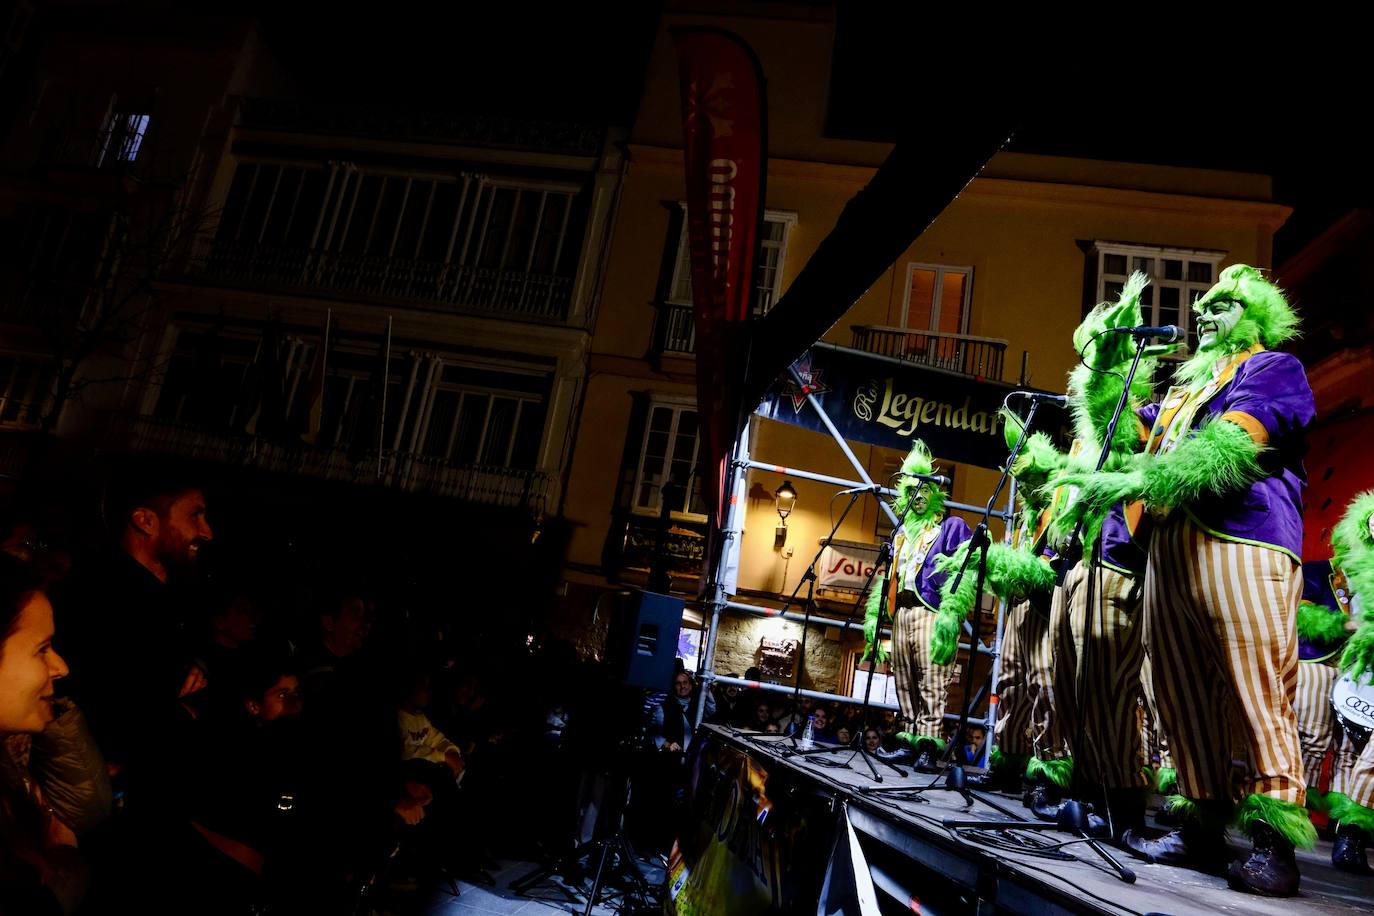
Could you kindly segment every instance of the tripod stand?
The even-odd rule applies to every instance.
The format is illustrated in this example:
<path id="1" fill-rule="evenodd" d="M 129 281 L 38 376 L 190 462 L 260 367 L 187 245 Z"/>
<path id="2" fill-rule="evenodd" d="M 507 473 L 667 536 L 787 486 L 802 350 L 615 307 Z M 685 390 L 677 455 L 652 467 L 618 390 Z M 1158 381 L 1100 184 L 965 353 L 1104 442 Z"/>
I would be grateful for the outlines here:
<path id="1" fill-rule="evenodd" d="M 595 860 L 594 878 L 586 896 L 585 916 L 590 916 L 595 906 L 611 897 L 605 885 L 607 879 L 614 874 L 621 878 L 620 886 L 630 889 L 643 906 L 648 907 L 651 893 L 648 883 L 636 864 L 635 852 L 625 832 L 625 812 L 629 804 L 632 788 L 630 776 L 627 772 L 616 776 L 615 795 L 607 794 L 616 803 L 604 816 L 608 822 L 606 832 L 590 841 L 580 845 L 554 862 L 531 872 L 511 883 L 510 889 L 523 897 L 534 886 L 549 880 L 555 873 L 564 873 L 574 868 L 586 857 L 589 865 Z M 571 893 L 576 894 L 566 885 L 560 885 Z"/>

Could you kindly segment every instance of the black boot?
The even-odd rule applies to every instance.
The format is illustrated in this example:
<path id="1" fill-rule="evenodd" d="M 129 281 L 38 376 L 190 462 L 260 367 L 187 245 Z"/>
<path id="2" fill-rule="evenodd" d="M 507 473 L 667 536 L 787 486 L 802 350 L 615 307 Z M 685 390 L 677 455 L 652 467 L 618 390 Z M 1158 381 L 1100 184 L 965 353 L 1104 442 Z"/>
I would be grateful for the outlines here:
<path id="1" fill-rule="evenodd" d="M 912 765 L 915 770 L 925 773 L 933 773 L 938 772 L 937 757 L 927 747 L 918 752 Z"/>
<path id="2" fill-rule="evenodd" d="M 1056 785 L 1047 781 L 1041 781 L 1034 784 L 1026 798 L 1026 804 L 1038 819 L 1050 822 L 1056 821 L 1064 798 L 1062 790 Z"/>
<path id="3" fill-rule="evenodd" d="M 1300 881 L 1293 845 L 1269 825 L 1261 821 L 1253 826 L 1253 848 L 1247 857 L 1232 863 L 1228 873 L 1228 882 L 1233 889 L 1266 896 L 1286 897 L 1297 895 Z"/>
<path id="4" fill-rule="evenodd" d="M 880 760 L 891 763 L 906 763 L 912 761 L 915 757 L 915 752 L 910 746 L 902 745 L 890 751 L 879 748 L 873 755 Z"/>
<path id="5" fill-rule="evenodd" d="M 1374 874 L 1368 865 L 1366 855 L 1369 837 L 1364 830 L 1353 825 L 1342 823 L 1337 828 L 1331 858 L 1333 866 L 1342 871 L 1352 874 L 1366 876 Z"/>
<path id="6" fill-rule="evenodd" d="M 1151 838 L 1139 826 L 1124 830 L 1119 844 L 1137 857 L 1147 862 L 1184 867 L 1210 874 L 1223 874 L 1231 854 L 1225 836 L 1225 828 L 1219 824 L 1207 826 L 1195 818 L 1187 820 L 1178 828 L 1160 837 Z"/>
<path id="7" fill-rule="evenodd" d="M 1182 825 L 1184 818 L 1178 809 L 1173 806 L 1167 796 L 1155 815 L 1155 822 L 1161 826 L 1169 828 L 1176 828 Z"/>

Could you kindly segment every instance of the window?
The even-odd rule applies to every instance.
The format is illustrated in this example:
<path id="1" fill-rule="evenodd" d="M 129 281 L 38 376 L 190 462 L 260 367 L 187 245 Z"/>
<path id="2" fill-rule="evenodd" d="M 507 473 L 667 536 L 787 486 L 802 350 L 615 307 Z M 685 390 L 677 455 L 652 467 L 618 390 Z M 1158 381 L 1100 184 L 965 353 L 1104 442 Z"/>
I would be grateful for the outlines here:
<path id="1" fill-rule="evenodd" d="M 753 272 L 753 288 L 751 296 L 751 315 L 757 317 L 767 313 L 779 297 L 788 236 L 796 218 L 795 214 L 768 210 L 764 216 L 764 223 L 760 233 L 760 250 Z M 672 279 L 667 300 L 672 305 L 691 306 L 693 302 L 690 271 L 690 257 L 684 207 Z"/>
<path id="2" fill-rule="evenodd" d="M 910 263 L 909 267 L 906 296 L 903 308 L 902 326 L 908 330 L 955 334 L 965 333 L 968 326 L 972 268 Z"/>
<path id="3" fill-rule="evenodd" d="M 42 411 L 49 398 L 54 379 L 50 361 L 40 357 L 0 354 L 0 427 L 35 427 L 41 420 Z"/>
<path id="4" fill-rule="evenodd" d="M 115 110 L 111 114 L 102 132 L 95 163 L 97 167 L 113 166 L 118 163 L 131 163 L 137 160 L 150 120 L 150 114 Z"/>
<path id="5" fill-rule="evenodd" d="M 701 483 L 697 468 L 699 443 L 697 410 L 692 406 L 655 402 L 650 405 L 633 486 L 632 507 L 635 512 L 656 515 L 661 511 L 664 486 L 670 482 L 682 488 L 670 508 L 673 513 L 704 518 L 706 509 L 701 493 Z"/>
<path id="6" fill-rule="evenodd" d="M 383 353 L 375 343 L 331 335 L 317 447 L 375 454 L 380 435 L 386 449 L 426 456 L 443 465 L 501 467 L 526 470 L 537 467 L 552 377 L 546 368 L 476 365 L 449 356 L 392 350 L 385 406 L 385 430 L 379 430 Z M 180 331 L 153 414 L 161 420 L 229 433 L 293 439 L 305 428 L 310 405 L 307 394 L 319 341 L 245 328 L 187 329 Z M 281 372 L 279 394 L 272 396 L 261 374 L 271 363 L 264 347 L 275 345 L 275 370 Z M 280 415 L 263 421 L 264 410 Z"/>
<path id="7" fill-rule="evenodd" d="M 529 469 L 535 466 L 544 425 L 548 378 L 546 374 L 525 374 L 446 364 L 433 391 L 420 447 L 420 453 L 457 465 L 475 465 Z"/>
<path id="8" fill-rule="evenodd" d="M 1096 242 L 1091 253 L 1096 261 L 1096 288 L 1093 302 L 1115 301 L 1131 273 L 1138 270 L 1146 274 L 1151 282 L 1142 295 L 1143 322 L 1151 326 L 1177 325 L 1188 332 L 1191 322 L 1190 306 L 1207 291 L 1215 281 L 1218 266 L 1226 252 L 1201 250 L 1164 248 L 1105 242 Z"/>
<path id="9" fill-rule="evenodd" d="M 520 183 L 472 175 L 432 176 L 374 171 L 336 164 L 329 168 L 314 165 L 243 162 L 237 167 L 217 229 L 217 241 L 332 251 L 361 258 L 404 259 L 433 264 L 461 264 L 494 270 L 562 276 L 575 269 L 574 247 L 580 242 L 576 186 L 533 182 Z"/>

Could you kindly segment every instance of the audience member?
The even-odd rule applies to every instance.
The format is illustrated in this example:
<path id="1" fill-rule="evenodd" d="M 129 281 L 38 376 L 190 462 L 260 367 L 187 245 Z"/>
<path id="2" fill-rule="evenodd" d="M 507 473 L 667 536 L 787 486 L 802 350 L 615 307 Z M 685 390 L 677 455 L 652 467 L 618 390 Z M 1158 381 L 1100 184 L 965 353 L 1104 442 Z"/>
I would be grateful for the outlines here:
<path id="1" fill-rule="evenodd" d="M 5 753 L 0 758 L 0 897 L 6 913 L 53 914 L 74 912 L 83 892 L 84 867 L 76 851 L 77 836 L 45 802 L 41 786 L 30 779 L 22 761 L 8 754 L 11 737 L 39 733 L 53 720 L 54 682 L 69 673 L 66 664 L 53 648 L 53 612 L 38 575 L 25 564 L 8 554 L 0 556 L 0 739 L 5 739 Z"/>

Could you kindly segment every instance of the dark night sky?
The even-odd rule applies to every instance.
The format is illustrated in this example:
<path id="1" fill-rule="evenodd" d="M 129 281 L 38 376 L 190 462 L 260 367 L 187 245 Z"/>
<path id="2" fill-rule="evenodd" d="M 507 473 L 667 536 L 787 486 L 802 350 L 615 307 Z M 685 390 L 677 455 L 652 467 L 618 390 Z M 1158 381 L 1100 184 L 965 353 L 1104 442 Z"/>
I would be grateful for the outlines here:
<path id="1" fill-rule="evenodd" d="M 948 132 L 995 119 L 1019 125 L 1008 149 L 1272 173 L 1276 197 L 1297 210 L 1275 242 L 1278 260 L 1352 206 L 1370 204 L 1374 189 L 1355 111 L 1369 108 L 1369 82 L 1354 63 L 1305 67 L 1278 57 L 1250 65 L 1238 50 L 1214 54 L 1201 42 L 1183 43 L 1176 59 L 1159 53 L 1170 38 L 1150 31 L 1127 48 L 1125 34 L 1100 47 L 1078 38 L 1069 46 L 981 37 L 965 22 L 932 20 L 928 5 L 903 15 L 890 4 L 841 3 L 827 124 L 833 135 L 880 140 L 908 137 L 937 144 Z M 345 100 L 542 118 L 630 124 L 661 4 L 428 4 L 393 2 L 394 16 L 341 14 L 335 2 L 264 3 L 256 9 L 270 42 L 314 94 Z M 1330 60 L 1344 59 L 1333 47 Z"/>

